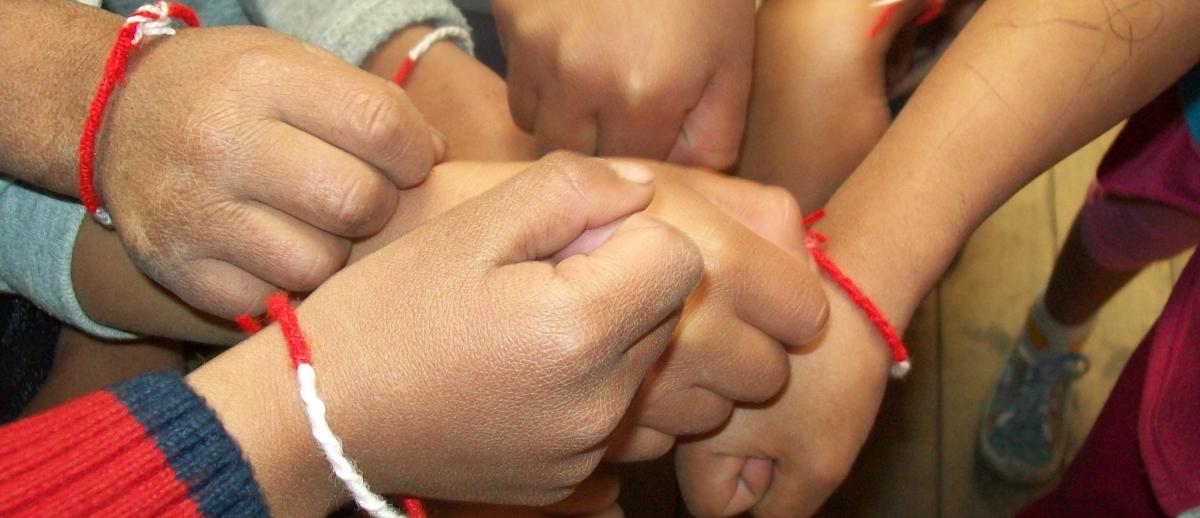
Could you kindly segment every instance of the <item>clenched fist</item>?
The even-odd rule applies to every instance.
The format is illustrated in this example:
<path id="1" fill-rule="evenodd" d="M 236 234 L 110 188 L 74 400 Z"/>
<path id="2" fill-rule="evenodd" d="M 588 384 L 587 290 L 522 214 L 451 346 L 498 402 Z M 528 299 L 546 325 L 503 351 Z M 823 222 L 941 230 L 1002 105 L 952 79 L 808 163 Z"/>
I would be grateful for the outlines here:
<path id="1" fill-rule="evenodd" d="M 534 133 L 540 151 L 567 149 L 597 155 L 637 156 L 720 169 L 731 167 L 737 158 L 750 88 L 753 53 L 755 4 L 754 0 L 493 0 L 493 7 L 509 67 L 508 75 L 510 107 L 518 125 Z"/>
<path id="2" fill-rule="evenodd" d="M 323 50 L 257 27 L 185 29 L 174 37 L 150 41 L 134 58 L 126 84 L 116 97 L 100 139 L 97 154 L 97 188 L 131 257 L 149 276 L 200 310 L 225 317 L 256 310 L 271 290 L 310 291 L 344 265 L 352 238 L 373 234 L 386 223 L 394 210 L 398 189 L 418 184 L 438 158 L 440 144 L 399 88 L 343 62 Z"/>
<path id="3" fill-rule="evenodd" d="M 618 174 L 599 160 L 555 154 L 477 198 L 455 208 L 334 276 L 302 303 L 297 313 L 311 344 L 319 388 L 328 404 L 330 424 L 377 491 L 458 501 L 537 505 L 559 502 L 592 473 L 604 455 L 607 442 L 645 376 L 670 341 L 684 300 L 700 281 L 703 267 L 697 246 L 673 228 L 641 212 L 650 203 L 655 191 L 652 174 Z M 287 516 L 306 515 L 280 492 L 302 492 L 305 499 L 324 497 L 324 507 L 334 506 L 340 497 L 324 459 L 311 443 L 277 329 L 270 327 L 193 374 L 190 380 L 208 400 L 247 452 L 274 512 Z M 588 231 L 612 226 L 611 236 L 584 254 L 554 257 Z"/>

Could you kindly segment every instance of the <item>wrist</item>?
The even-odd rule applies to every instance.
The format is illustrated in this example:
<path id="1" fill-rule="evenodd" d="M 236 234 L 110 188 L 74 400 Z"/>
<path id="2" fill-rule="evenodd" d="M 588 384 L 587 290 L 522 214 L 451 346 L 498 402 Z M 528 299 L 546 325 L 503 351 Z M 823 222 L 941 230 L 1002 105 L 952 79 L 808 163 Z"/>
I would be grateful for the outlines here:
<path id="1" fill-rule="evenodd" d="M 447 144 L 446 160 L 507 161 L 536 159 L 533 138 L 516 126 L 509 111 L 505 81 L 483 64 L 454 44 L 453 40 L 444 39 L 435 43 L 411 70 L 404 88 L 407 95 L 429 124 L 445 137 Z M 364 69 L 391 81 L 403 65 L 410 51 L 435 29 L 428 26 L 413 26 L 399 33 L 380 47 L 364 64 Z"/>
<path id="2" fill-rule="evenodd" d="M 286 345 L 278 330 L 270 329 L 252 337 L 190 374 L 186 380 L 194 391 L 202 396 L 220 419 L 228 434 L 237 442 L 252 469 L 273 516 L 322 516 L 348 500 L 342 488 L 330 474 L 327 462 L 313 442 L 288 362 Z"/>
<path id="3" fill-rule="evenodd" d="M 122 18 L 102 10 L 69 2 L 12 1 L 0 3 L 0 44 L 10 50 L 0 57 L 0 68 L 11 81 L 2 81 L 4 95 L 0 97 L 0 120 L 20 121 L 20 124 L 0 124 L 0 169 L 36 186 L 69 196 L 77 196 L 77 153 L 80 135 L 90 102 L 100 80 L 108 54 L 123 22 Z"/>

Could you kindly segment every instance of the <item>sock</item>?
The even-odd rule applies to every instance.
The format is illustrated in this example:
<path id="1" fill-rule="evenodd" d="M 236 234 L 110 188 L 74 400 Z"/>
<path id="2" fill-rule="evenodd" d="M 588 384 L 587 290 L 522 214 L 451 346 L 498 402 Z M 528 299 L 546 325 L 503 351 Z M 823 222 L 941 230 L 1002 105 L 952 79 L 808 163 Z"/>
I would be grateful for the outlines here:
<path id="1" fill-rule="evenodd" d="M 1036 359 L 1063 354 L 1070 352 L 1079 352 L 1094 323 L 1094 318 L 1074 326 L 1063 324 L 1053 317 L 1046 307 L 1044 295 L 1040 295 L 1036 300 L 1031 308 L 1021 340 L 1022 350 Z"/>

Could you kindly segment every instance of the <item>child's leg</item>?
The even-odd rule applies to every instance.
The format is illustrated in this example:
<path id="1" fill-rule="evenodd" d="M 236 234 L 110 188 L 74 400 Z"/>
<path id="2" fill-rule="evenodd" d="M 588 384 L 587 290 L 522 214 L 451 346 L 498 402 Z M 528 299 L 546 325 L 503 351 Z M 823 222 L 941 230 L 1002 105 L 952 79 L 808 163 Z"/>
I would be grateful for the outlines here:
<path id="1" fill-rule="evenodd" d="M 1047 481 L 1059 470 L 1065 455 L 1066 414 L 1072 382 L 1088 369 L 1088 359 L 1079 352 L 1098 309 L 1148 263 L 1175 255 L 1200 241 L 1200 199 L 1189 200 L 1185 190 L 1166 187 L 1200 173 L 1200 155 L 1183 120 L 1174 90 L 1169 91 L 1131 118 L 1101 164 L 1098 177 L 1058 259 L 1046 293 L 1034 303 L 1024 330 L 1011 351 L 990 399 L 980 429 L 979 451 L 986 464 L 1008 481 L 1029 483 Z"/>
<path id="2" fill-rule="evenodd" d="M 1055 320 L 1067 326 L 1079 325 L 1089 321 L 1110 298 L 1145 266 L 1153 262 L 1172 257 L 1200 242 L 1200 218 L 1164 205 L 1106 196 L 1098 187 L 1094 186 L 1088 202 L 1076 220 L 1057 260 L 1045 294 L 1046 309 Z"/>
<path id="3" fill-rule="evenodd" d="M 885 65 L 888 49 L 899 30 L 928 7 L 928 2 L 917 0 L 902 2 L 895 16 L 882 32 L 873 38 L 867 35 L 882 10 L 867 0 L 772 0 L 763 5 L 758 17 L 754 80 L 740 171 L 741 175 L 761 182 L 783 186 L 796 195 L 806 213 L 821 207 L 876 143 L 891 121 L 886 94 Z"/>
<path id="4" fill-rule="evenodd" d="M 104 342 L 64 326 L 59 336 L 53 366 L 46 380 L 24 411 L 24 415 L 30 415 L 127 379 L 151 372 L 168 369 L 183 371 L 183 358 L 179 344 L 171 341 L 154 339 L 115 343 Z"/>

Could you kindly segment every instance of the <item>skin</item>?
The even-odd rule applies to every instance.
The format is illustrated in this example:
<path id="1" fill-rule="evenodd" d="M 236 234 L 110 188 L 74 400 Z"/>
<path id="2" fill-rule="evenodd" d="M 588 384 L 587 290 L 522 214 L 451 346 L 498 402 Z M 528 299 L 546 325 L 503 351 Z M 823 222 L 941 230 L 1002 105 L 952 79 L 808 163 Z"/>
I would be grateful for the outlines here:
<path id="1" fill-rule="evenodd" d="M 319 388 L 329 408 L 329 418 L 348 452 L 377 491 L 457 500 L 539 505 L 562 500 L 594 470 L 604 455 L 607 439 L 673 333 L 682 303 L 701 279 L 703 263 L 696 245 L 673 228 L 639 212 L 651 202 L 655 188 L 652 174 L 619 172 L 598 161 L 556 154 L 339 273 L 305 300 L 296 313 L 312 346 Z M 282 516 L 319 516 L 347 500 L 318 450 L 311 445 L 280 334 L 268 328 L 190 374 L 186 380 L 210 404 L 253 467 L 272 512 Z M 585 232 L 617 222 L 611 238 L 587 254 L 546 261 Z"/>
<path id="2" fill-rule="evenodd" d="M 798 198 L 804 211 L 809 213 L 821 208 L 864 158 L 892 122 L 887 95 L 886 67 L 889 50 L 906 25 L 928 7 L 928 1 L 903 1 L 892 21 L 876 38 L 864 37 L 881 12 L 865 1 L 824 0 L 772 0 L 759 9 L 756 33 L 754 79 L 742 159 L 738 167 L 740 176 L 786 188 Z"/>
<path id="3" fill-rule="evenodd" d="M 412 72 L 404 88 L 410 99 L 430 125 L 443 135 L 447 144 L 445 161 L 529 161 L 537 158 L 533 137 L 515 125 L 509 111 L 506 86 L 502 78 L 447 39 L 432 46 Z M 411 49 L 433 29 L 427 26 L 417 26 L 405 30 L 378 49 L 363 65 L 364 70 L 391 80 Z"/>
<path id="4" fill-rule="evenodd" d="M 1200 13 L 1200 6 L 1191 1 L 1047 3 L 1034 0 L 990 0 L 979 10 L 877 145 L 828 203 L 829 216 L 819 227 L 832 238 L 826 250 L 872 297 L 894 324 L 906 324 L 918 302 L 938 278 L 970 231 L 1022 185 L 1142 106 L 1200 60 L 1200 37 L 1189 25 Z M 846 474 L 867 435 L 885 385 L 887 360 L 882 343 L 855 309 L 837 296 L 832 297 L 829 332 L 811 354 L 791 356 L 792 376 L 783 394 L 769 405 L 740 409 L 717 435 L 679 448 L 677 457 L 682 489 L 691 511 L 698 516 L 725 516 L 749 510 L 758 516 L 800 516 L 814 512 Z"/>
<path id="5" fill-rule="evenodd" d="M 493 0 L 492 5 L 508 64 L 508 94 L 513 118 L 522 129 L 533 132 L 539 152 L 563 149 L 604 156 L 634 156 L 727 170 L 736 160 L 745 121 L 746 102 L 750 86 L 755 3 L 750 0 L 567 1 L 555 0 Z"/>
<path id="6" fill-rule="evenodd" d="M 677 435 L 698 433 L 718 426 L 728 417 L 733 401 L 762 401 L 774 395 L 784 383 L 785 348 L 806 343 L 823 327 L 826 313 L 824 295 L 805 253 L 800 214 L 793 198 L 784 191 L 712 173 L 643 162 L 618 161 L 614 167 L 652 173 L 658 179 L 656 195 L 647 212 L 672 224 L 699 246 L 705 265 L 703 287 L 690 296 L 668 360 L 656 367 L 640 396 L 629 425 L 618 431 L 624 445 L 610 455 L 613 460 L 639 460 L 664 454 Z M 192 340 L 216 337 L 225 330 L 205 328 L 210 324 L 162 291 L 124 277 L 137 271 L 109 254 L 120 249 L 107 235 L 85 223 L 76 246 L 77 264 L 97 264 L 110 270 L 102 274 L 76 277 L 76 290 L 85 309 L 95 307 L 120 324 L 188 332 L 199 329 L 202 336 L 180 337 Z M 365 260 L 380 249 L 420 228 L 423 223 L 473 198 L 522 170 L 525 164 L 455 163 L 439 165 L 420 188 L 402 192 L 399 212 L 379 234 L 356 244 L 351 261 Z M 586 235 L 568 249 L 577 252 L 604 242 L 612 228 Z M 719 371 L 707 367 L 716 364 L 724 365 Z"/>
<path id="7" fill-rule="evenodd" d="M 445 148 L 398 87 L 346 64 L 326 52 L 279 34 L 253 27 L 185 29 L 174 37 L 150 39 L 132 58 L 127 80 L 115 95 L 98 141 L 96 187 L 128 252 L 142 271 L 193 306 L 224 317 L 259 308 L 265 295 L 276 289 L 310 291 L 344 265 L 351 239 L 375 233 L 391 215 L 399 189 L 419 183 Z M 13 1 L 0 4 L 0 44 L 9 49 L 0 60 L 3 73 L 0 119 L 27 121 L 0 129 L 0 169 L 28 183 L 75 197 L 78 138 L 101 66 L 123 19 L 73 2 Z M 165 95 L 169 101 L 146 107 Z"/>

